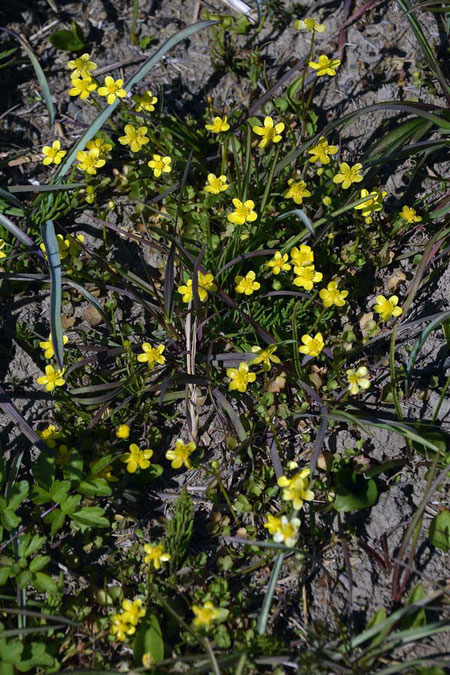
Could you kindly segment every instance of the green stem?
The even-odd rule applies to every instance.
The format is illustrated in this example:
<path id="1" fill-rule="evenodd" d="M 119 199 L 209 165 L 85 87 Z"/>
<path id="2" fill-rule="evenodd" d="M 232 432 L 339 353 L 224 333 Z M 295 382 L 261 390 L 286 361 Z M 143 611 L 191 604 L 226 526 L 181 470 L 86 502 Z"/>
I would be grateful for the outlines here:
<path id="1" fill-rule="evenodd" d="M 391 387 L 392 395 L 394 404 L 399 421 L 402 422 L 404 421 L 403 414 L 401 410 L 396 383 L 395 364 L 395 345 L 396 337 L 399 325 L 397 321 L 394 327 L 392 333 L 390 344 L 390 365 Z"/>
<path id="2" fill-rule="evenodd" d="M 445 384 L 441 393 L 441 395 L 435 410 L 433 414 L 431 422 L 434 423 L 436 420 L 444 399 L 448 389 L 450 385 L 450 375 L 447 379 Z"/>
<path id="3" fill-rule="evenodd" d="M 244 173 L 242 193 L 242 201 L 246 202 L 247 192 L 251 174 L 251 166 L 250 162 L 251 156 L 251 135 L 252 131 L 250 125 L 248 125 L 247 128 L 246 140 L 245 157 Z"/>
<path id="4" fill-rule="evenodd" d="M 305 83 L 307 70 L 309 66 L 309 62 L 311 61 L 314 44 L 315 32 L 313 31 L 311 36 L 311 40 L 310 47 L 308 55 L 307 60 L 304 67 L 302 81 L 301 91 L 302 111 L 302 117 L 303 115 L 302 124 L 302 130 L 305 124 L 307 109 L 305 110 L 304 96 L 305 94 Z"/>
<path id="5" fill-rule="evenodd" d="M 229 136 L 225 135 L 221 148 L 222 150 L 221 174 L 222 175 L 226 173 L 227 163 L 228 152 Z"/>
<path id="6" fill-rule="evenodd" d="M 284 553 L 279 553 L 276 558 L 263 604 L 258 620 L 257 627 L 257 631 L 259 635 L 263 635 L 266 631 L 267 624 L 270 610 L 277 581 L 280 574 L 285 555 Z"/>
<path id="7" fill-rule="evenodd" d="M 267 181 L 260 208 L 260 217 L 262 218 L 264 214 L 265 207 L 268 199 L 271 187 L 275 169 L 278 159 L 279 152 L 279 148 L 277 147 L 274 157 L 267 179 Z"/>

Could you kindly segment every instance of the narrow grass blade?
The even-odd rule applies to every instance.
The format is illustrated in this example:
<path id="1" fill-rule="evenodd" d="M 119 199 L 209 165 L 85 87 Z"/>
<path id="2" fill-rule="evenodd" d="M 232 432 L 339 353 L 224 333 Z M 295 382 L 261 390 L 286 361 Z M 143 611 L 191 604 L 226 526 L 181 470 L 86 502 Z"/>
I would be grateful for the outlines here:
<path id="1" fill-rule="evenodd" d="M 26 206 L 18 199 L 12 194 L 11 193 L 11 187 L 9 187 L 8 190 L 3 190 L 5 189 L 0 188 L 0 197 L 4 198 L 5 199 L 18 208 L 22 209 L 24 211 L 26 210 Z"/>
<path id="2" fill-rule="evenodd" d="M 85 297 L 99 313 L 100 313 L 109 329 L 112 330 L 112 326 L 110 320 L 108 316 L 101 305 L 91 293 L 86 289 L 82 286 L 76 282 L 72 281 L 71 279 L 63 278 L 62 282 L 67 284 L 71 286 Z"/>
<path id="3" fill-rule="evenodd" d="M 429 335 L 435 328 L 444 323 L 450 319 L 450 309 L 441 313 L 441 315 L 425 327 L 411 352 L 409 360 L 407 365 L 405 378 L 406 382 L 406 387 L 408 387 L 410 376 L 418 355 Z"/>
<path id="4" fill-rule="evenodd" d="M 304 224 L 310 232 L 312 234 L 314 234 L 314 227 L 310 220 L 306 214 L 302 209 L 295 209 L 284 213 L 277 217 L 277 220 L 283 220 L 289 216 L 294 215 L 301 219 Z"/>
<path id="5" fill-rule="evenodd" d="M 219 389 L 214 389 L 213 393 L 216 400 L 219 405 L 225 410 L 229 417 L 238 437 L 241 442 L 245 442 L 247 439 L 247 434 L 240 420 L 238 415 L 234 409 L 231 404 L 226 398 L 220 391 Z"/>
<path id="6" fill-rule="evenodd" d="M 36 245 L 28 235 L 27 235 L 17 226 L 3 214 L 0 214 L 0 224 L 2 225 L 22 243 L 26 246 L 32 249 L 37 249 Z"/>
<path id="7" fill-rule="evenodd" d="M 61 320 L 61 283 L 62 279 L 61 270 L 61 263 L 58 243 L 52 221 L 49 220 L 41 226 L 41 233 L 47 254 L 50 280 L 50 326 L 53 346 L 56 360 L 60 368 L 63 369 L 63 332 Z"/>
<path id="8" fill-rule="evenodd" d="M 0 407 L 8 418 L 16 425 L 18 426 L 21 431 L 30 441 L 34 445 L 42 450 L 46 450 L 46 446 L 34 430 L 30 426 L 16 407 L 2 387 L 0 385 Z"/>
<path id="9" fill-rule="evenodd" d="M 277 557 L 274 565 L 260 614 L 258 618 L 257 631 L 259 635 L 263 635 L 266 631 L 267 624 L 276 584 L 278 580 L 284 559 L 284 554 L 280 553 Z"/>
<path id="10" fill-rule="evenodd" d="M 85 187 L 86 183 L 76 183 L 61 184 L 57 185 L 18 185 L 10 186 L 9 189 L 11 193 L 16 193 L 33 192 L 37 193 L 44 192 L 52 192 L 64 190 L 68 190 L 81 188 Z"/>

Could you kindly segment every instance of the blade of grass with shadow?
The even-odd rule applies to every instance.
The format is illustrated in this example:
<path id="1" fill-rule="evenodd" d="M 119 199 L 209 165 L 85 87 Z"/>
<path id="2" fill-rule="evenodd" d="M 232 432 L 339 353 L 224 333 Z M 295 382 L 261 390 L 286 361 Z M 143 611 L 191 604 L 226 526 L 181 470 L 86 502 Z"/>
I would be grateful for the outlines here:
<path id="1" fill-rule="evenodd" d="M 59 247 L 54 228 L 53 222 L 50 219 L 41 225 L 41 234 L 45 247 L 47 255 L 50 279 L 50 325 L 51 339 L 55 354 L 55 357 L 60 369 L 63 369 L 63 332 L 61 318 L 62 284 L 61 263 Z"/>

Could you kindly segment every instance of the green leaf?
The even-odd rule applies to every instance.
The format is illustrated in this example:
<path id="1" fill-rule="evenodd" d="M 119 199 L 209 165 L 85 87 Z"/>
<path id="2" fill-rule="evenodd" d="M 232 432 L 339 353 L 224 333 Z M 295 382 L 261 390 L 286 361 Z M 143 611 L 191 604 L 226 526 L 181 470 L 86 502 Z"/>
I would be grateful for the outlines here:
<path id="1" fill-rule="evenodd" d="M 102 470 L 110 464 L 113 458 L 113 455 L 106 455 L 93 463 L 90 468 L 90 477 L 96 477 L 96 474 L 100 473 Z"/>
<path id="2" fill-rule="evenodd" d="M 46 540 L 45 536 L 34 535 L 30 540 L 26 542 L 26 546 L 23 552 L 23 557 L 28 557 L 33 554 L 42 547 Z"/>
<path id="3" fill-rule="evenodd" d="M 76 482 L 80 481 L 82 477 L 83 461 L 80 453 L 76 449 L 72 449 L 70 453 L 68 461 L 64 464 L 63 473 L 65 479 Z"/>
<path id="4" fill-rule="evenodd" d="M 106 479 L 102 478 L 93 478 L 83 481 L 78 485 L 77 490 L 84 495 L 89 497 L 100 496 L 107 496 L 111 495 L 112 491 Z"/>
<path id="5" fill-rule="evenodd" d="M 34 485 L 33 490 L 31 494 L 31 499 L 35 505 L 42 505 L 51 501 L 50 493 L 46 490 L 37 485 Z"/>
<path id="6" fill-rule="evenodd" d="M 336 472 L 336 495 L 334 503 L 334 508 L 340 512 L 351 512 L 371 506 L 376 502 L 378 495 L 378 491 L 375 481 L 371 479 L 368 480 L 362 475 L 345 467 Z"/>
<path id="7" fill-rule="evenodd" d="M 50 556 L 46 555 L 37 555 L 30 563 L 29 568 L 30 572 L 34 572 L 33 573 L 37 572 L 47 565 L 47 564 L 50 560 Z"/>
<path id="8" fill-rule="evenodd" d="M 45 247 L 47 255 L 50 279 L 50 327 L 55 355 L 56 360 L 60 369 L 63 369 L 63 332 L 61 318 L 61 296 L 62 292 L 61 287 L 61 263 L 59 247 L 52 220 L 48 220 L 41 225 L 41 234 Z"/>
<path id="9" fill-rule="evenodd" d="M 450 549 L 450 510 L 442 510 L 439 514 L 435 516 L 430 525 L 429 532 L 429 536 L 431 544 L 436 547 L 447 553 Z"/>
<path id="10" fill-rule="evenodd" d="M 380 607 L 371 618 L 367 624 L 366 629 L 369 629 L 377 625 L 386 619 L 387 616 L 386 611 L 384 607 Z"/>
<path id="11" fill-rule="evenodd" d="M 31 581 L 32 577 L 32 573 L 28 570 L 24 570 L 18 574 L 15 579 L 17 585 L 20 589 L 24 589 Z"/>
<path id="12" fill-rule="evenodd" d="M 109 521 L 104 515 L 104 510 L 99 507 L 86 507 L 75 513 L 70 517 L 76 522 L 88 527 L 109 527 L 110 525 Z"/>
<path id="13" fill-rule="evenodd" d="M 17 509 L 27 496 L 29 491 L 29 485 L 26 480 L 22 480 L 21 482 L 15 483 L 11 490 L 8 496 L 8 508 L 15 510 Z"/>
<path id="14" fill-rule="evenodd" d="M 38 458 L 33 467 L 33 476 L 37 483 L 48 490 L 54 481 L 55 475 L 55 456 L 51 450 L 42 450 Z M 34 493 L 36 486 L 33 491 Z"/>
<path id="15" fill-rule="evenodd" d="M 73 495 L 66 498 L 61 506 L 62 513 L 71 516 L 75 510 L 78 506 L 81 499 L 81 495 Z"/>
<path id="16" fill-rule="evenodd" d="M 40 592 L 56 593 L 58 589 L 57 583 L 53 578 L 48 575 L 41 572 L 37 572 L 33 577 L 33 584 L 36 589 Z"/>
<path id="17" fill-rule="evenodd" d="M 66 516 L 60 509 L 55 509 L 57 510 L 53 511 L 46 516 L 45 515 L 44 521 L 47 523 L 51 523 L 51 536 L 54 536 L 59 529 L 63 526 Z"/>
<path id="18" fill-rule="evenodd" d="M 23 644 L 19 641 L 8 641 L 3 638 L 0 641 L 0 656 L 2 661 L 9 663 L 15 664 L 20 661 L 20 657 L 22 653 L 23 649 Z"/>
<path id="19" fill-rule="evenodd" d="M 66 29 L 58 30 L 50 34 L 49 38 L 48 38 L 51 44 L 58 49 L 65 51 L 74 52 L 79 51 L 85 48 L 85 43 L 83 34 L 80 28 L 76 22 L 73 22 L 71 30 Z"/>
<path id="20" fill-rule="evenodd" d="M 21 521 L 21 518 L 15 514 L 12 510 L 8 509 L 4 509 L 0 515 L 1 521 L 3 525 L 7 530 L 11 530 L 17 528 Z"/>
<path id="21" fill-rule="evenodd" d="M 16 663 L 16 668 L 21 672 L 29 672 L 33 667 L 42 666 L 47 666 L 52 667 L 55 662 L 53 657 L 47 653 L 45 644 L 33 642 L 31 645 L 26 644 L 20 663 Z"/>
<path id="22" fill-rule="evenodd" d="M 417 628 L 426 624 L 426 613 L 424 608 L 422 607 L 402 618 L 400 624 L 403 629 L 413 628 Z M 406 605 L 414 605 L 425 598 L 426 595 L 424 585 L 420 583 L 415 586 L 411 592 Z"/>
<path id="23" fill-rule="evenodd" d="M 155 662 L 163 661 L 164 655 L 164 642 L 160 625 L 155 614 L 151 614 L 141 622 L 133 643 L 133 654 L 135 664 L 141 666 L 143 654 L 150 652 Z"/>
<path id="24" fill-rule="evenodd" d="M 70 481 L 66 480 L 61 481 L 57 480 L 52 485 L 50 489 L 50 495 L 52 499 L 55 503 L 61 503 L 67 495 L 71 485 Z"/>

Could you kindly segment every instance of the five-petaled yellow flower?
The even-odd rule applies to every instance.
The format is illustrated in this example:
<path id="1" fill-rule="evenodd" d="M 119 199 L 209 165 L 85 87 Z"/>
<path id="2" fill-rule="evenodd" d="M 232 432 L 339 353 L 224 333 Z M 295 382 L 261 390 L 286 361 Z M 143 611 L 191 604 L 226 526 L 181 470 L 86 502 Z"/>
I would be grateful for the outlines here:
<path id="1" fill-rule="evenodd" d="M 103 167 L 106 162 L 101 156 L 98 148 L 93 148 L 87 152 L 85 151 L 77 151 L 76 157 L 79 163 L 77 166 L 78 169 L 91 175 L 95 175 L 97 173 L 97 169 Z"/>
<path id="2" fill-rule="evenodd" d="M 165 551 L 165 548 L 163 544 L 145 544 L 143 548 L 146 555 L 144 557 L 144 562 L 147 564 L 152 564 L 155 569 L 161 569 L 161 563 L 170 561 L 171 555 Z"/>
<path id="3" fill-rule="evenodd" d="M 59 438 L 60 434 L 55 425 L 50 424 L 47 428 L 36 432 L 41 439 L 49 447 L 53 449 L 56 445 L 55 439 Z"/>
<path id="4" fill-rule="evenodd" d="M 125 621 L 133 625 L 137 625 L 139 619 L 145 616 L 145 610 L 142 599 L 138 598 L 132 601 L 126 598 L 122 603 L 122 615 Z"/>
<path id="5" fill-rule="evenodd" d="M 57 165 L 61 163 L 62 158 L 67 154 L 67 151 L 61 150 L 60 141 L 56 139 L 52 144 L 52 146 L 43 146 L 42 152 L 45 156 L 42 162 L 45 165 L 49 165 L 53 163 Z"/>
<path id="6" fill-rule="evenodd" d="M 133 100 L 135 104 L 135 111 L 138 112 L 144 111 L 145 112 L 153 112 L 155 109 L 155 105 L 157 102 L 157 97 L 153 95 L 151 91 L 147 90 L 144 94 L 140 95 L 134 95 Z"/>
<path id="7" fill-rule="evenodd" d="M 214 282 L 214 278 L 212 274 L 208 273 L 204 274 L 198 271 L 198 293 L 199 299 L 203 302 L 208 298 L 208 291 L 213 292 L 217 291 L 217 286 Z M 179 286 L 177 290 L 183 297 L 182 298 L 183 302 L 188 303 L 193 300 L 193 294 L 192 279 L 189 279 L 186 283 L 186 285 Z"/>
<path id="8" fill-rule="evenodd" d="M 310 468 L 305 468 L 290 478 L 283 476 L 278 479 L 278 486 L 283 488 L 282 499 L 286 501 L 291 501 L 294 509 L 298 510 L 302 508 L 304 501 L 311 501 L 314 497 L 314 493 L 309 489 L 310 485 L 307 477 L 310 473 Z"/>
<path id="9" fill-rule="evenodd" d="M 325 137 L 320 137 L 318 144 L 307 151 L 307 153 L 313 155 L 309 159 L 309 161 L 314 162 L 319 162 L 322 164 L 330 164 L 330 155 L 335 155 L 338 151 L 338 146 L 330 145 Z"/>
<path id="10" fill-rule="evenodd" d="M 308 30 L 312 33 L 318 32 L 321 33 L 325 31 L 327 27 L 323 24 L 321 24 L 315 19 L 311 17 L 303 19 L 297 20 L 295 23 L 295 28 L 298 30 Z"/>
<path id="11" fill-rule="evenodd" d="M 156 347 L 152 347 L 150 343 L 144 342 L 142 345 L 143 352 L 137 356 L 137 360 L 142 363 L 147 363 L 150 370 L 157 364 L 165 364 L 165 357 L 161 355 L 165 349 L 165 345 L 160 345 Z"/>
<path id="12" fill-rule="evenodd" d="M 291 199 L 297 204 L 302 204 L 303 198 L 311 196 L 311 192 L 306 188 L 306 183 L 302 180 L 296 181 L 292 178 L 288 180 L 289 188 L 283 193 L 283 197 L 287 199 Z"/>
<path id="13" fill-rule="evenodd" d="M 325 307 L 330 307 L 334 305 L 338 307 L 341 307 L 345 305 L 345 299 L 348 295 L 348 291 L 344 290 L 340 291 L 337 286 L 337 282 L 333 281 L 328 283 L 326 290 L 325 288 L 320 291 L 319 295 Z"/>
<path id="14" fill-rule="evenodd" d="M 120 424 L 116 431 L 116 437 L 122 439 L 128 439 L 130 434 L 130 428 L 129 426 L 125 424 Z"/>
<path id="15" fill-rule="evenodd" d="M 54 348 L 52 340 L 51 333 L 48 338 L 48 341 L 43 341 L 39 343 L 40 347 L 45 350 L 44 352 L 44 356 L 47 360 L 53 358 L 54 354 Z M 65 335 L 63 335 L 63 344 L 65 345 L 68 341 L 68 337 Z"/>
<path id="16" fill-rule="evenodd" d="M 357 369 L 350 369 L 346 371 L 347 379 L 349 386 L 349 391 L 352 395 L 356 395 L 362 390 L 367 390 L 370 386 L 369 371 L 367 367 L 362 366 Z"/>
<path id="17" fill-rule="evenodd" d="M 341 61 L 337 59 L 331 59 L 325 55 L 320 55 L 318 61 L 319 62 L 310 61 L 309 66 L 315 70 L 316 70 L 317 76 L 326 76 L 324 75 L 335 76 L 336 74 L 336 70 L 340 67 Z"/>
<path id="18" fill-rule="evenodd" d="M 109 142 L 108 144 L 103 138 L 99 137 L 86 142 L 86 149 L 89 150 L 97 149 L 99 152 L 99 156 L 102 157 L 106 156 L 107 152 L 111 151 L 112 146 Z"/>
<path id="19" fill-rule="evenodd" d="M 292 283 L 297 286 L 306 290 L 312 290 L 314 284 L 320 282 L 323 278 L 323 273 L 316 271 L 313 265 L 308 266 L 297 267 L 293 269 L 297 275 Z"/>
<path id="20" fill-rule="evenodd" d="M 300 353 L 314 357 L 316 357 L 320 354 L 323 349 L 325 345 L 322 334 L 318 333 L 313 337 L 307 334 L 303 335 L 301 339 L 304 346 L 299 347 L 299 351 Z"/>
<path id="21" fill-rule="evenodd" d="M 76 78 L 71 80 L 72 88 L 68 92 L 70 96 L 79 96 L 80 99 L 83 100 L 89 97 L 90 93 L 96 89 L 97 87 L 96 83 L 89 79 Z"/>
<path id="22" fill-rule="evenodd" d="M 293 247 L 290 252 L 291 258 L 295 266 L 294 271 L 298 273 L 296 268 L 306 266 L 312 265 L 314 261 L 314 253 L 310 246 L 302 244 L 299 248 Z"/>
<path id="23" fill-rule="evenodd" d="M 376 304 L 374 305 L 374 309 L 380 316 L 383 321 L 388 321 L 392 316 L 397 317 L 401 315 L 403 311 L 398 305 L 399 298 L 395 294 L 388 299 L 381 295 L 376 296 Z"/>
<path id="24" fill-rule="evenodd" d="M 266 266 L 271 269 L 271 271 L 274 275 L 278 275 L 282 271 L 288 271 L 291 269 L 291 265 L 288 262 L 288 254 L 282 254 L 278 250 L 270 261 L 266 262 Z"/>
<path id="25" fill-rule="evenodd" d="M 370 216 L 371 213 L 376 212 L 381 210 L 383 206 L 383 202 L 384 198 L 387 194 L 385 191 L 375 190 L 369 193 L 367 189 L 362 189 L 360 193 L 361 199 L 364 198 L 371 197 L 371 199 L 366 199 L 366 201 L 360 204 L 355 206 L 355 210 L 361 210 L 362 215 L 366 218 Z"/>
<path id="26" fill-rule="evenodd" d="M 214 606 L 212 602 L 208 601 L 201 606 L 197 605 L 192 605 L 192 610 L 195 615 L 193 622 L 194 626 L 198 628 L 209 628 L 212 624 L 219 616 L 219 610 Z"/>
<path id="27" fill-rule="evenodd" d="M 127 464 L 127 470 L 130 474 L 136 472 L 137 468 L 144 469 L 148 468 L 152 462 L 149 461 L 153 454 L 153 450 L 149 449 L 142 450 L 134 443 L 129 446 L 129 452 L 122 455 L 121 460 L 122 462 Z"/>
<path id="28" fill-rule="evenodd" d="M 2 239 L 0 239 L 0 259 L 2 259 L 6 257 L 6 253 L 3 250 L 3 249 L 5 246 L 5 241 Z"/>
<path id="29" fill-rule="evenodd" d="M 244 203 L 235 197 L 232 201 L 235 208 L 235 210 L 227 216 L 228 221 L 236 225 L 242 225 L 248 222 L 253 222 L 258 218 L 257 213 L 253 210 L 255 205 L 252 200 L 246 200 Z"/>
<path id="30" fill-rule="evenodd" d="M 133 635 L 136 631 L 136 626 L 127 622 L 124 618 L 122 613 L 118 613 L 113 615 L 112 619 L 112 623 L 110 631 L 112 635 L 116 637 L 120 642 L 124 642 L 128 636 Z"/>
<path id="31" fill-rule="evenodd" d="M 230 187 L 227 183 L 227 177 L 224 175 L 217 176 L 213 173 L 209 173 L 207 177 L 207 182 L 204 188 L 205 191 L 214 194 L 218 194 L 226 190 Z"/>
<path id="32" fill-rule="evenodd" d="M 227 368 L 227 377 L 230 378 L 229 390 L 236 390 L 242 393 L 246 391 L 248 384 L 254 382 L 256 379 L 256 374 L 251 372 L 250 372 L 248 364 L 245 362 L 241 362 L 238 368 Z"/>
<path id="33" fill-rule="evenodd" d="M 273 535 L 274 542 L 281 543 L 290 548 L 294 547 L 298 538 L 298 530 L 300 525 L 300 521 L 298 518 L 294 517 L 289 520 L 286 516 L 282 516 L 279 520 L 279 524 Z"/>
<path id="34" fill-rule="evenodd" d="M 46 391 L 50 392 L 54 390 L 56 387 L 65 385 L 65 381 L 62 376 L 65 370 L 56 369 L 56 371 L 52 365 L 46 365 L 45 370 L 45 375 L 41 376 L 37 378 L 37 384 L 45 385 Z"/>
<path id="35" fill-rule="evenodd" d="M 246 295 L 251 295 L 255 291 L 260 289 L 260 283 L 255 280 L 256 276 L 255 272 L 251 271 L 246 274 L 245 277 L 239 275 L 235 277 L 235 281 L 236 285 L 235 289 L 237 293 L 242 293 Z"/>
<path id="36" fill-rule="evenodd" d="M 273 362 L 277 364 L 281 363 L 280 358 L 273 353 L 277 350 L 277 345 L 270 345 L 264 349 L 258 346 L 252 346 L 251 351 L 257 356 L 251 361 L 251 365 L 257 365 L 262 364 L 263 370 L 265 371 L 269 371 Z"/>
<path id="37" fill-rule="evenodd" d="M 259 148 L 264 148 L 270 143 L 278 143 L 282 138 L 282 133 L 285 127 L 284 123 L 279 123 L 274 126 L 273 119 L 270 117 L 265 117 L 264 122 L 264 126 L 253 126 L 252 129 L 254 133 L 262 137 L 262 138 L 258 145 Z"/>
<path id="38" fill-rule="evenodd" d="M 181 439 L 177 439 L 175 443 L 175 448 L 167 451 L 165 455 L 167 459 L 171 461 L 171 467 L 174 469 L 179 469 L 183 464 L 188 469 L 192 469 L 192 465 L 189 458 L 196 448 L 196 444 L 194 442 L 184 443 Z"/>
<path id="39" fill-rule="evenodd" d="M 149 142 L 149 138 L 146 135 L 148 128 L 144 126 L 137 128 L 130 124 L 126 124 L 124 128 L 124 136 L 119 137 L 118 140 L 122 145 L 129 145 L 132 152 L 138 152 L 142 147 L 144 145 Z"/>
<path id="40" fill-rule="evenodd" d="M 266 528 L 271 535 L 273 535 L 280 529 L 281 523 L 281 519 L 270 514 L 269 514 L 265 523 L 264 524 L 264 528 Z"/>
<path id="41" fill-rule="evenodd" d="M 341 163 L 339 167 L 339 172 L 333 178 L 333 182 L 337 184 L 341 184 L 343 189 L 348 189 L 353 183 L 357 183 L 363 181 L 363 177 L 360 171 L 362 168 L 362 164 L 358 163 L 350 167 L 347 163 Z"/>
<path id="42" fill-rule="evenodd" d="M 123 88 L 123 80 L 119 79 L 115 81 L 112 76 L 106 76 L 104 79 L 104 85 L 98 89 L 98 94 L 106 98 L 109 105 L 113 104 L 117 98 L 122 98 L 126 97 L 127 93 Z"/>
<path id="43" fill-rule="evenodd" d="M 73 71 L 70 75 L 71 79 L 79 78 L 84 79 L 91 80 L 91 72 L 95 70 L 97 66 L 94 62 L 90 61 L 90 56 L 88 53 L 84 53 L 79 57 L 73 60 L 68 61 L 67 68 Z"/>
<path id="44" fill-rule="evenodd" d="M 227 121 L 227 115 L 224 115 L 223 119 L 217 116 L 214 119 L 213 124 L 206 124 L 205 127 L 207 130 L 213 133 L 218 133 L 227 131 L 231 128 Z"/>
<path id="45" fill-rule="evenodd" d="M 409 223 L 413 223 L 422 221 L 422 217 L 418 215 L 415 209 L 411 207 L 404 205 L 400 213 L 400 216 Z"/>
<path id="46" fill-rule="evenodd" d="M 149 168 L 153 169 L 154 176 L 158 178 L 163 173 L 169 173 L 172 171 L 171 162 L 171 157 L 167 156 L 161 156 L 157 154 L 153 154 L 152 159 L 148 163 Z"/>

